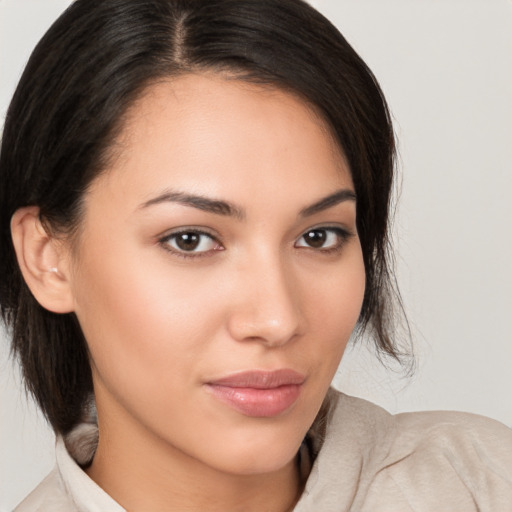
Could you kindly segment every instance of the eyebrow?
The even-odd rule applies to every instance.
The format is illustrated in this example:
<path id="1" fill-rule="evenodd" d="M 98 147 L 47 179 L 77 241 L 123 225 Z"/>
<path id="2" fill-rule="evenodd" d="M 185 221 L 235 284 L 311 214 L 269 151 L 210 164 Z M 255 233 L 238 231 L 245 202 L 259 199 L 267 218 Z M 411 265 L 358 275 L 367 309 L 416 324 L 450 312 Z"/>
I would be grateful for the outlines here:
<path id="1" fill-rule="evenodd" d="M 173 202 L 218 215 L 234 217 L 240 220 L 246 219 L 246 215 L 244 210 L 234 204 L 227 201 L 210 198 L 200 195 L 195 195 L 177 191 L 168 191 L 158 196 L 143 203 L 140 208 L 143 209 L 153 205 L 169 202 Z M 352 189 L 341 189 L 319 200 L 311 205 L 304 208 L 299 212 L 299 217 L 308 217 L 330 208 L 346 201 L 356 201 L 356 195 Z"/>
<path id="2" fill-rule="evenodd" d="M 339 204 L 346 201 L 356 201 L 356 195 L 354 191 L 350 189 L 341 189 L 334 193 L 321 199 L 313 204 L 309 206 L 302 209 L 299 214 L 300 217 L 307 217 L 315 214 L 330 208 Z"/>
<path id="3" fill-rule="evenodd" d="M 200 210 L 219 215 L 235 217 L 240 220 L 245 219 L 245 212 L 240 208 L 233 204 L 223 200 L 219 200 L 205 197 L 205 196 L 189 194 L 177 191 L 170 191 L 162 194 L 142 204 L 140 208 L 145 208 L 157 204 L 169 202 L 174 202 L 195 208 Z"/>

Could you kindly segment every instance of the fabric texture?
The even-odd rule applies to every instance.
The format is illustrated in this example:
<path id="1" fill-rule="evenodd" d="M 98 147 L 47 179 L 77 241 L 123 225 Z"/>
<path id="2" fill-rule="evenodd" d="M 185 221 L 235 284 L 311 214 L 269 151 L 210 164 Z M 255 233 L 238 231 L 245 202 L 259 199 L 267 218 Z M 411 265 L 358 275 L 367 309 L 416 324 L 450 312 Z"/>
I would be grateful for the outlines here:
<path id="1" fill-rule="evenodd" d="M 314 426 L 309 442 L 312 467 L 302 495 L 293 512 L 512 512 L 512 430 L 496 421 L 472 414 L 452 412 L 421 412 L 392 415 L 381 408 L 364 400 L 331 391 L 329 405 Z M 26 499 L 16 508 L 15 512 L 121 512 L 126 511 L 90 479 L 77 463 L 92 459 L 97 441 L 97 430 L 94 423 L 79 426 L 66 441 L 59 436 L 56 445 L 56 467 Z"/>

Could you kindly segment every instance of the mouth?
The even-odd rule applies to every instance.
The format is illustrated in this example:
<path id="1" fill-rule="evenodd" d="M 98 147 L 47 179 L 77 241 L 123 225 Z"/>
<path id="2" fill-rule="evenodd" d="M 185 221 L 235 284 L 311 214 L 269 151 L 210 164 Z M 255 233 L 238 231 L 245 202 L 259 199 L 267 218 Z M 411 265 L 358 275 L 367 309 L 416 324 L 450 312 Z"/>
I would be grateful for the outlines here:
<path id="1" fill-rule="evenodd" d="M 272 417 L 280 415 L 292 407 L 299 397 L 305 380 L 305 376 L 293 370 L 286 369 L 271 371 L 249 371 L 237 373 L 206 383 L 206 389 L 217 399 L 226 405 L 247 416 L 254 417 Z"/>

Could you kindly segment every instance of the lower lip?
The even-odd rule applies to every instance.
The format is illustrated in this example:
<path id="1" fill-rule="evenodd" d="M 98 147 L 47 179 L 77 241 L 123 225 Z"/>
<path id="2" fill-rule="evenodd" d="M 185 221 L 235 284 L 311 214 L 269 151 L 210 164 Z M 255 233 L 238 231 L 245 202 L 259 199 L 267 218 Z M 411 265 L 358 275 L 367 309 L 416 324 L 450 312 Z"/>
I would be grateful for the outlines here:
<path id="1" fill-rule="evenodd" d="M 207 385 L 210 392 L 219 400 L 238 411 L 247 416 L 256 417 L 274 417 L 288 410 L 297 400 L 300 394 L 301 389 L 301 385 L 285 385 L 274 388 L 264 389 L 232 387 L 212 384 Z"/>

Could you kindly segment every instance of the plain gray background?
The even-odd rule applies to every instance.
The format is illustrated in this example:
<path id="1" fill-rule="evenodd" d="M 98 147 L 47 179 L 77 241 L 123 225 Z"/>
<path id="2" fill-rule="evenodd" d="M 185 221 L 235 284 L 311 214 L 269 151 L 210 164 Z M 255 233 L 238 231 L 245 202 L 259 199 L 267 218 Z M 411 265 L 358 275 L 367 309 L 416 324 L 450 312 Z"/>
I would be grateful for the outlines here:
<path id="1" fill-rule="evenodd" d="M 401 194 L 395 226 L 398 278 L 415 338 L 419 366 L 412 380 L 381 368 L 372 353 L 361 347 L 347 352 L 335 383 L 343 391 L 370 399 L 393 411 L 428 409 L 456 409 L 487 415 L 512 426 L 512 77 L 512 2 L 505 0 L 320 0 L 311 2 L 331 19 L 371 67 L 388 97 L 400 142 Z M 8 361 L 8 344 L 5 334 L 0 341 L 0 512 L 8 511 L 37 484 L 53 464 L 53 436 L 30 401 L 25 401 L 16 367 Z M 31 50 L 53 20 L 69 4 L 69 0 L 0 0 L 0 115 L 3 120 L 9 99 Z"/>

